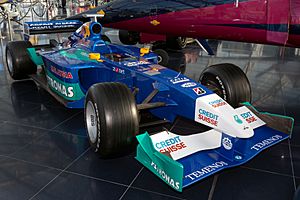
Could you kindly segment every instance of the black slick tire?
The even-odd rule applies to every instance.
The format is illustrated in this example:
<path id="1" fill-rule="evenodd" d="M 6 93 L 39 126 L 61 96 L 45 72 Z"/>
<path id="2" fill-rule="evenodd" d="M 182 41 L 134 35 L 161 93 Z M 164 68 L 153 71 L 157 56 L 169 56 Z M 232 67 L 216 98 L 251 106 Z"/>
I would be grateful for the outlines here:
<path id="1" fill-rule="evenodd" d="M 139 130 L 138 113 L 134 97 L 132 93 L 126 85 L 119 83 L 98 83 L 91 86 L 87 93 L 85 103 L 85 123 L 87 128 L 89 141 L 93 149 L 103 158 L 114 157 L 131 151 L 135 143 L 135 137 Z"/>
<path id="2" fill-rule="evenodd" d="M 228 63 L 218 64 L 210 66 L 205 69 L 200 76 L 199 81 L 200 83 L 210 89 L 216 93 L 226 101 L 233 107 L 239 107 L 241 102 L 251 102 L 251 87 L 248 79 L 246 75 L 238 66 Z"/>
<path id="3" fill-rule="evenodd" d="M 29 77 L 28 76 L 28 75 L 33 74 L 35 74 L 37 70 L 37 67 L 31 59 L 28 52 L 27 53 L 27 48 L 33 48 L 32 44 L 28 41 L 12 41 L 7 44 L 6 51 L 6 62 L 7 68 L 11 77 L 15 80 L 21 80 Z"/>
<path id="4" fill-rule="evenodd" d="M 153 52 L 157 54 L 158 58 L 158 64 L 163 66 L 167 67 L 169 62 L 169 57 L 168 52 L 163 49 L 155 49 Z"/>
<path id="5" fill-rule="evenodd" d="M 135 32 L 124 30 L 119 30 L 119 39 L 123 44 L 130 45 L 136 45 L 138 43 L 139 39 L 139 34 Z"/>

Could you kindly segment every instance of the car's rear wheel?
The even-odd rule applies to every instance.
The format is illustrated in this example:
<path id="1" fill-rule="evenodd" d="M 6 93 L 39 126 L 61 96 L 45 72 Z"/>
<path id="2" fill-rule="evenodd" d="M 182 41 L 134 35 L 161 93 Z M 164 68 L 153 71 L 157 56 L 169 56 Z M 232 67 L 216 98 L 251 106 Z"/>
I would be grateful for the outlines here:
<path id="1" fill-rule="evenodd" d="M 37 67 L 31 59 L 28 52 L 27 53 L 27 48 L 32 48 L 32 44 L 28 41 L 12 41 L 7 44 L 6 51 L 6 60 L 7 68 L 11 77 L 16 80 L 19 80 L 23 79 L 28 78 L 28 75 L 33 74 L 35 74 L 37 70 Z"/>
<path id="2" fill-rule="evenodd" d="M 138 113 L 134 97 L 132 93 L 126 85 L 119 83 L 98 83 L 91 86 L 87 93 L 85 103 L 85 120 L 89 141 L 93 149 L 102 157 L 110 157 L 120 155 L 131 150 L 135 142 L 135 137 L 139 130 Z"/>
<path id="3" fill-rule="evenodd" d="M 251 88 L 250 83 L 246 75 L 238 66 L 228 63 L 218 64 L 210 66 L 205 69 L 200 76 L 199 81 L 200 83 L 217 94 L 230 104 L 231 106 L 236 107 L 240 106 L 240 103 L 245 102 L 251 102 Z"/>
<path id="4" fill-rule="evenodd" d="M 153 52 L 157 54 L 158 62 L 158 64 L 163 66 L 167 67 L 169 62 L 169 57 L 168 52 L 163 49 L 155 49 Z"/>

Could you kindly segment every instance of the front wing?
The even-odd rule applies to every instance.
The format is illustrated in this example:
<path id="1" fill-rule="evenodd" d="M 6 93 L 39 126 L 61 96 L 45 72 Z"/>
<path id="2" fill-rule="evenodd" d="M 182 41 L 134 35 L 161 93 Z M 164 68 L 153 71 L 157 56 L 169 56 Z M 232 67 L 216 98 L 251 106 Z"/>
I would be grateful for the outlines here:
<path id="1" fill-rule="evenodd" d="M 267 113 L 261 113 L 257 111 L 249 104 L 246 105 L 250 112 L 254 113 L 258 120 L 264 119 L 264 124 L 254 128 L 254 136 L 246 139 L 234 138 L 224 133 L 221 133 L 213 129 L 208 131 L 188 136 L 181 136 L 170 132 L 164 131 L 150 136 L 147 132 L 137 136 L 139 144 L 137 148 L 137 154 L 136 159 L 170 186 L 174 189 L 181 192 L 184 188 L 213 174 L 221 170 L 231 167 L 241 165 L 248 161 L 265 149 L 274 145 L 290 137 L 294 121 L 293 118 Z"/>

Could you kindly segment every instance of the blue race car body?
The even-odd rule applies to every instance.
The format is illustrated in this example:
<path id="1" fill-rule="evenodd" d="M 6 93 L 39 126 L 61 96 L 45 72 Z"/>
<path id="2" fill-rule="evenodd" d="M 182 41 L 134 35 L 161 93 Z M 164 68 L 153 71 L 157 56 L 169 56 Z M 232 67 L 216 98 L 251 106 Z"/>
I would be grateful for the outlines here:
<path id="1" fill-rule="evenodd" d="M 144 48 L 111 44 L 104 42 L 101 38 L 101 25 L 96 22 L 84 24 L 71 37 L 68 45 L 64 45 L 45 51 L 37 51 L 29 49 L 32 60 L 43 68 L 43 72 L 30 76 L 36 81 L 42 85 L 58 100 L 69 108 L 84 108 L 85 96 L 90 87 L 96 83 L 113 82 L 124 83 L 134 94 L 138 110 L 147 109 L 158 118 L 174 122 L 175 118 L 179 116 L 189 119 L 209 128 L 211 130 L 188 136 L 177 135 L 166 131 L 150 136 L 146 133 L 137 136 L 139 143 L 137 150 L 137 159 L 149 169 L 174 189 L 180 191 L 185 187 L 208 176 L 222 169 L 239 165 L 252 158 L 264 149 L 288 138 L 293 125 L 293 119 L 286 117 L 264 113 L 260 113 L 248 105 L 236 109 L 230 106 L 227 102 L 204 86 L 180 73 L 157 64 L 157 55 Z"/>

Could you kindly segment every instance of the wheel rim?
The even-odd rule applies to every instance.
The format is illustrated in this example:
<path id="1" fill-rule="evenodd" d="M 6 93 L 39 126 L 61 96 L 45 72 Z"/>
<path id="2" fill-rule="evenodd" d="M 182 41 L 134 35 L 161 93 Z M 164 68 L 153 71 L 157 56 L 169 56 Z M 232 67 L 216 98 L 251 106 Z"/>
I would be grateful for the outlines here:
<path id="1" fill-rule="evenodd" d="M 163 59 L 162 60 L 162 56 L 159 55 L 157 56 L 158 62 L 159 65 L 161 63 Z"/>
<path id="2" fill-rule="evenodd" d="M 91 142 L 94 143 L 96 142 L 97 138 L 97 130 L 98 122 L 95 108 L 92 102 L 90 100 L 87 104 L 86 111 L 86 123 L 88 131 L 88 135 Z"/>
<path id="3" fill-rule="evenodd" d="M 200 83 L 206 87 L 210 90 L 212 91 L 225 100 L 226 100 L 226 95 L 224 93 L 223 89 L 218 82 L 213 76 L 209 76 L 205 75 L 201 78 Z"/>
<path id="4" fill-rule="evenodd" d="M 7 51 L 6 59 L 7 61 L 7 65 L 8 69 L 11 74 L 13 73 L 13 63 L 12 56 L 10 52 L 11 51 Z"/>

